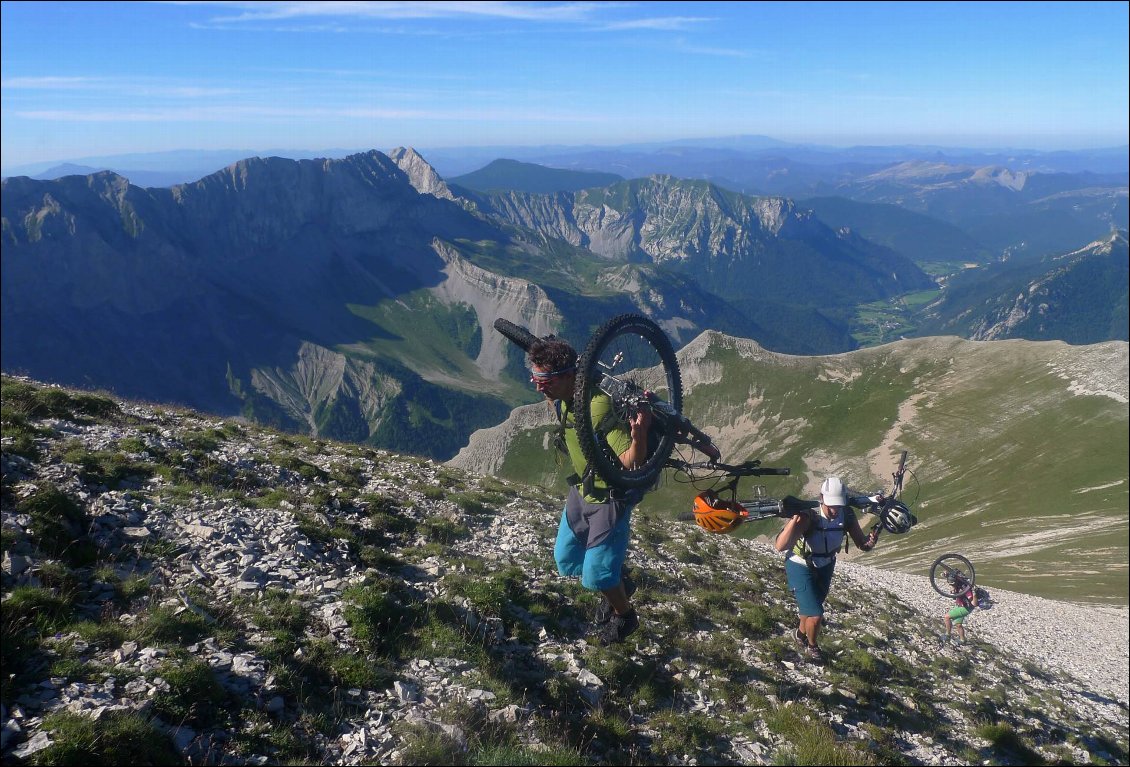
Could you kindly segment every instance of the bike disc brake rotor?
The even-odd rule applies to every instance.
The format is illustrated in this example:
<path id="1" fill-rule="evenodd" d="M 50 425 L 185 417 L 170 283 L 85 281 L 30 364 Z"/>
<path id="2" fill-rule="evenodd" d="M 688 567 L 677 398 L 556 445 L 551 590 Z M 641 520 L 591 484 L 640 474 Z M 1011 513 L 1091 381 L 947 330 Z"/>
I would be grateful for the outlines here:
<path id="1" fill-rule="evenodd" d="M 674 433 L 665 428 L 661 410 L 666 405 L 678 412 L 682 405 L 681 378 L 673 348 L 665 333 L 652 321 L 639 315 L 621 315 L 608 322 L 594 334 L 580 359 L 574 402 L 578 435 L 582 451 L 599 476 L 612 486 L 627 489 L 645 487 L 653 483 L 674 447 Z M 582 405 L 596 395 L 606 394 L 611 400 L 617 422 L 625 423 L 635 414 L 646 390 L 652 392 L 658 401 L 654 408 L 647 457 L 643 464 L 633 469 L 625 468 L 600 434 L 601 424 L 592 424 L 591 411 Z"/>

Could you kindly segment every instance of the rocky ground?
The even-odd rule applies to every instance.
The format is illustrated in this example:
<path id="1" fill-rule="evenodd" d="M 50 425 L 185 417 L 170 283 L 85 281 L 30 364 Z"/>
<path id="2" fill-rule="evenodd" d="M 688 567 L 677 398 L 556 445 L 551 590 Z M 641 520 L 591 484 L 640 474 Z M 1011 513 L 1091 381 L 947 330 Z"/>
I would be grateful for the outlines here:
<path id="1" fill-rule="evenodd" d="M 553 570 L 552 545 L 561 500 L 542 492 L 405 456 L 279 434 L 181 411 L 58 396 L 5 379 L 3 458 L 4 763 L 58 764 L 68 739 L 65 712 L 108 725 L 124 714 L 138 715 L 186 763 L 768 764 L 794 760 L 804 763 L 1118 763 L 1127 760 L 1127 612 L 1080 607 L 995 591 L 996 607 L 970 619 L 970 644 L 941 648 L 935 638 L 945 603 L 922 579 L 844 562 L 829 602 L 828 664 L 805 664 L 787 636 L 794 619 L 778 558 L 763 545 L 640 516 L 635 521 L 631 564 L 643 626 L 623 645 L 606 648 L 594 643 L 588 624 L 595 601 Z"/>

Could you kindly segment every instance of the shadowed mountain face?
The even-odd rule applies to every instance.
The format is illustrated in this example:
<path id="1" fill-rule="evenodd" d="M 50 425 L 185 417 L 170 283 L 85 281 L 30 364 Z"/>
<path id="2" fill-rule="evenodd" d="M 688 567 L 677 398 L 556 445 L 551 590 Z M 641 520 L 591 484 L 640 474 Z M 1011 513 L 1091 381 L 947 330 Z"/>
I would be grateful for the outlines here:
<path id="1" fill-rule="evenodd" d="M 376 152 L 332 162 L 251 159 L 194 183 L 167 189 L 141 189 L 108 172 L 44 183 L 21 178 L 4 181 L 4 367 L 25 368 L 56 379 L 112 387 L 131 394 L 173 399 L 227 411 L 232 408 L 227 376 L 253 367 L 286 364 L 304 342 L 331 348 L 380 332 L 348 310 L 351 304 L 368 304 L 442 282 L 444 262 L 431 246 L 435 237 L 481 236 L 482 224 L 458 207 L 416 192 L 397 165 Z"/>
<path id="2" fill-rule="evenodd" d="M 1119 231 L 1082 249 L 1036 261 L 1009 261 L 967 271 L 952 278 L 940 299 L 924 309 L 920 333 L 956 333 L 977 340 L 1020 338 L 1035 340 L 1059 339 L 1074 344 L 1090 344 L 1113 339 L 1130 340 L 1130 316 L 1128 310 L 1130 271 L 1126 232 Z"/>

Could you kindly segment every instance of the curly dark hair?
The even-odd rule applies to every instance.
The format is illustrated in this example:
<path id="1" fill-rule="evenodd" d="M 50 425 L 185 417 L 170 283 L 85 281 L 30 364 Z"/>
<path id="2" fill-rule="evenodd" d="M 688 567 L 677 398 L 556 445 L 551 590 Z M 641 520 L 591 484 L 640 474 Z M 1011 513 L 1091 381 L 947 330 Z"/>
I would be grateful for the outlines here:
<path id="1" fill-rule="evenodd" d="M 528 353 L 528 358 L 531 364 L 537 367 L 553 371 L 575 367 L 577 360 L 577 354 L 574 348 L 565 341 L 555 338 L 546 340 L 540 339 L 531 344 Z"/>

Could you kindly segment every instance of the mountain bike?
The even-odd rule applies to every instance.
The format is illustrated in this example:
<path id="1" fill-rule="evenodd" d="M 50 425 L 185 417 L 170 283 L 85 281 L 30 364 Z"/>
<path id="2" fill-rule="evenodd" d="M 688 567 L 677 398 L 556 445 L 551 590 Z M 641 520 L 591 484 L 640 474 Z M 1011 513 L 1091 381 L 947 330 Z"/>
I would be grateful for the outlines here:
<path id="1" fill-rule="evenodd" d="M 755 487 L 755 497 L 741 502 L 736 501 L 738 481 L 747 476 L 788 475 L 790 469 L 763 467 L 758 459 L 735 465 L 721 464 L 721 454 L 711 438 L 682 415 L 682 379 L 674 349 L 663 330 L 653 320 L 637 314 L 620 314 L 602 325 L 593 333 L 577 363 L 573 402 L 577 434 L 582 453 L 591 467 L 611 486 L 622 489 L 650 488 L 664 469 L 674 469 L 698 488 L 701 481 L 729 480 L 720 489 L 731 494 L 729 502 L 719 497 L 716 490 L 705 490 L 695 497 L 696 504 L 718 505 L 737 515 L 727 531 L 746 521 L 793 514 L 818 508 L 818 503 L 788 496 L 780 499 L 768 498 L 762 486 Z M 627 469 L 611 449 L 592 420 L 588 404 L 598 392 L 609 396 L 616 418 L 626 422 L 641 408 L 650 408 L 653 419 L 646 460 L 639 466 Z M 908 453 L 904 450 L 894 476 L 893 492 L 850 498 L 851 505 L 865 507 L 879 515 L 882 528 L 895 533 L 905 533 L 917 520 L 900 500 Z M 526 328 L 499 317 L 494 324 L 495 329 L 526 352 L 539 338 Z M 710 458 L 705 462 L 691 462 L 673 454 L 677 445 L 686 445 Z"/>
<path id="2" fill-rule="evenodd" d="M 962 555 L 955 553 L 947 553 L 937 558 L 931 566 L 929 574 L 930 582 L 935 591 L 947 597 L 958 597 L 975 590 L 975 570 L 970 561 Z"/>
<path id="3" fill-rule="evenodd" d="M 716 461 L 722 457 L 711 438 L 696 427 L 682 413 L 682 380 L 675 352 L 665 332 L 653 320 L 638 314 L 623 314 L 612 318 L 596 329 L 578 358 L 572 406 L 581 451 L 591 468 L 611 486 L 625 490 L 648 488 L 655 483 L 677 444 L 688 445 Z M 646 459 L 633 468 L 625 467 L 604 439 L 600 424 L 593 423 L 589 402 L 600 392 L 610 398 L 615 419 L 627 423 L 640 409 L 649 408 L 653 416 Z M 501 318 L 494 322 L 494 328 L 525 352 L 540 338 L 519 325 Z M 540 340 L 554 339 L 551 334 Z"/>
<path id="4" fill-rule="evenodd" d="M 819 501 L 802 500 L 790 495 L 779 499 L 767 497 L 763 486 L 754 486 L 754 498 L 737 500 L 737 486 L 744 476 L 789 475 L 790 469 L 761 467 L 760 461 L 752 460 L 736 466 L 714 463 L 691 464 L 674 461 L 668 462 L 687 475 L 692 484 L 707 480 L 726 480 L 718 489 L 710 488 L 695 496 L 691 512 L 679 514 L 678 519 L 684 521 L 694 521 L 709 532 L 730 533 L 743 523 L 775 517 L 789 518 L 799 513 L 812 513 L 819 505 Z M 848 505 L 878 516 L 876 539 L 882 530 L 897 534 L 907 533 L 918 520 L 900 499 L 906 471 L 907 451 L 903 451 L 893 477 L 893 487 L 890 493 L 879 491 L 870 495 L 851 495 L 847 497 Z M 720 493 L 729 493 L 729 499 L 723 498 Z"/>

